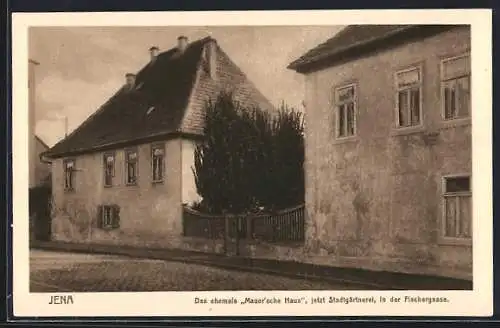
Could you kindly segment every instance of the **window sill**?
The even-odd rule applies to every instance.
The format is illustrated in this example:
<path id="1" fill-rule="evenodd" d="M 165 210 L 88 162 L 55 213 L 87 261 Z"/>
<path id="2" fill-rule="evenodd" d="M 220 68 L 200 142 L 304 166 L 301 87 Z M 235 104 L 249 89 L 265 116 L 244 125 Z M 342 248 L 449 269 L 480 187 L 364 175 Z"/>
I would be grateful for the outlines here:
<path id="1" fill-rule="evenodd" d="M 101 230 L 106 231 L 110 231 L 119 229 L 119 227 L 108 226 L 107 226 L 100 227 Z"/>
<path id="2" fill-rule="evenodd" d="M 441 123 L 440 129 L 447 129 L 462 126 L 467 126 L 472 124 L 472 121 L 470 117 L 465 117 L 467 118 L 462 118 L 447 120 L 443 120 Z"/>
<path id="3" fill-rule="evenodd" d="M 133 187 L 138 185 L 138 183 L 136 182 L 132 182 L 124 184 L 129 187 Z"/>
<path id="4" fill-rule="evenodd" d="M 407 127 L 397 128 L 392 131 L 391 131 L 390 135 L 393 136 L 401 136 L 415 134 L 419 134 L 425 132 L 425 127 L 423 126 L 410 126 L 412 127 Z"/>
<path id="5" fill-rule="evenodd" d="M 112 185 L 104 185 L 104 188 L 111 188 L 114 186 Z"/>
<path id="6" fill-rule="evenodd" d="M 341 144 L 350 143 L 354 143 L 359 141 L 359 138 L 356 136 L 351 136 L 347 137 L 338 137 L 332 142 L 335 144 Z"/>
<path id="7" fill-rule="evenodd" d="M 164 180 L 156 180 L 152 181 L 152 183 L 153 185 L 158 184 L 163 184 L 164 182 Z"/>
<path id="8" fill-rule="evenodd" d="M 437 244 L 441 245 L 446 246 L 444 245 L 453 246 L 472 246 L 472 239 L 470 238 L 462 238 L 444 237 L 440 237 Z"/>
<path id="9" fill-rule="evenodd" d="M 73 188 L 70 189 L 66 188 L 64 190 L 65 193 L 74 193 L 75 191 L 75 189 Z"/>

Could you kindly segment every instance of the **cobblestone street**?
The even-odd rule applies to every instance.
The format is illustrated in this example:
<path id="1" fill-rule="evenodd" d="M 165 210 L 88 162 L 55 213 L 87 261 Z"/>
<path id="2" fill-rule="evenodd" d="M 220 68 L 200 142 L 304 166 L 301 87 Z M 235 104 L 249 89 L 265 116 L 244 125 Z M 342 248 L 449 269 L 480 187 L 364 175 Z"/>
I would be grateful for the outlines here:
<path id="1" fill-rule="evenodd" d="M 201 265 L 145 259 L 139 259 L 117 256 L 70 253 L 62 253 L 36 250 L 32 250 L 30 254 L 30 292 L 84 292 L 143 291 L 200 291 L 223 290 L 309 290 L 356 289 L 348 285 L 288 278 L 265 274 L 241 272 L 224 270 Z"/>

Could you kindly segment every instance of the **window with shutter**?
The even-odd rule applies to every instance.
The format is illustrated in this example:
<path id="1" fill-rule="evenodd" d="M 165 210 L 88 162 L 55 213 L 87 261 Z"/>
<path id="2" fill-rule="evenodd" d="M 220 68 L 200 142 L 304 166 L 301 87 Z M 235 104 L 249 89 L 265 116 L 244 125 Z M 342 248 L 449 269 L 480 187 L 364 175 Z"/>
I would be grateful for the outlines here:
<path id="1" fill-rule="evenodd" d="M 120 224 L 120 208 L 118 205 L 114 205 L 113 208 L 113 228 L 119 228 Z"/>
<path id="2" fill-rule="evenodd" d="M 99 205 L 97 209 L 97 227 L 100 229 L 104 228 L 103 227 L 103 206 L 101 205 Z"/>
<path id="3" fill-rule="evenodd" d="M 97 224 L 98 228 L 107 230 L 119 228 L 120 224 L 120 207 L 117 205 L 99 205 L 97 212 Z"/>

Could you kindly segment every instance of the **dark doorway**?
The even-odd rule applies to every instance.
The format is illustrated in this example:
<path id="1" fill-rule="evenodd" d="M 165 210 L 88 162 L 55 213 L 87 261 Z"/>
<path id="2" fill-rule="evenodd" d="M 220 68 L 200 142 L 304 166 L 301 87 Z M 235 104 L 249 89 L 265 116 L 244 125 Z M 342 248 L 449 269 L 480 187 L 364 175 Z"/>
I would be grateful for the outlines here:
<path id="1" fill-rule="evenodd" d="M 50 240 L 51 234 L 51 187 L 47 185 L 42 185 L 29 189 L 29 211 L 31 223 L 30 226 L 30 237 L 36 239 L 34 240 L 46 241 Z"/>

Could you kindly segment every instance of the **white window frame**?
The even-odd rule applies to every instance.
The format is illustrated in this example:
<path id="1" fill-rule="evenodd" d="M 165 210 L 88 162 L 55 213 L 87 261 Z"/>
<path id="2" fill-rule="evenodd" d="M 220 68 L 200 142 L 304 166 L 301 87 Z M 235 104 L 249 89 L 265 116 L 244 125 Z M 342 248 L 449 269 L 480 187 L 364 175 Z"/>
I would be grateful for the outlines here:
<path id="1" fill-rule="evenodd" d="M 139 159 L 139 153 L 137 149 L 127 149 L 124 151 L 125 163 L 125 171 L 124 169 L 125 175 L 125 184 L 130 186 L 131 185 L 137 185 L 138 181 L 139 172 L 139 162 L 138 157 Z M 135 173 L 135 182 L 130 182 L 128 181 L 129 173 L 128 169 L 129 159 L 129 154 L 130 154 L 134 152 L 136 156 L 135 161 L 136 170 Z"/>
<path id="2" fill-rule="evenodd" d="M 151 175 L 152 183 L 161 183 L 164 181 L 165 177 L 165 145 L 163 144 L 153 144 L 151 147 Z M 162 159 L 161 172 L 162 172 L 161 177 L 161 179 L 155 179 L 154 164 L 155 156 L 154 152 L 158 149 L 162 151 L 162 156 L 161 154 Z"/>
<path id="3" fill-rule="evenodd" d="M 440 67 L 440 76 L 441 92 L 440 96 L 441 108 L 441 112 L 442 120 L 446 122 L 458 121 L 463 120 L 470 120 L 472 113 L 472 97 L 471 74 L 471 67 L 468 67 L 468 70 L 466 74 L 459 74 L 452 77 L 445 78 L 445 70 L 444 68 L 446 63 L 455 60 L 466 57 L 469 57 L 469 63 L 471 63 L 470 58 L 470 52 L 467 51 L 458 55 L 447 57 L 441 60 Z M 469 89 L 469 108 L 467 116 L 460 117 L 446 118 L 445 88 L 445 84 L 450 81 L 459 79 L 464 77 L 468 77 Z M 454 102 L 458 103 L 457 101 Z"/>
<path id="4" fill-rule="evenodd" d="M 113 207 L 109 205 L 103 205 L 102 212 L 102 228 L 111 228 L 113 227 L 114 215 Z M 109 219 L 109 222 L 107 222 L 107 219 Z M 109 214 L 109 216 L 105 215 L 108 214 Z M 109 212 L 109 213 L 106 212 L 110 211 Z"/>
<path id="5" fill-rule="evenodd" d="M 439 241 L 444 244 L 452 244 L 471 245 L 472 241 L 473 229 L 473 214 L 472 191 L 472 175 L 469 173 L 462 173 L 458 174 L 451 174 L 442 176 L 442 184 L 441 197 L 442 211 L 439 234 L 440 232 Z M 470 197 L 471 201 L 471 205 L 470 212 L 471 210 L 470 227 L 470 237 L 462 237 L 446 236 L 446 223 L 447 217 L 446 201 L 445 201 L 447 197 L 455 197 L 459 196 Z M 447 180 L 455 178 L 469 178 L 469 191 L 453 192 L 446 192 L 446 184 Z"/>
<path id="6" fill-rule="evenodd" d="M 113 185 L 113 181 L 115 176 L 116 164 L 116 157 L 114 153 L 104 153 L 103 157 L 104 171 L 104 187 L 112 187 Z M 111 184 L 107 184 L 106 181 L 108 167 L 108 163 L 107 161 L 108 157 L 112 157 L 112 162 L 113 164 L 111 174 Z"/>
<path id="7" fill-rule="evenodd" d="M 74 192 L 75 188 L 74 184 L 76 183 L 76 179 L 75 175 L 76 169 L 75 170 L 76 163 L 75 159 L 66 159 L 63 161 L 64 169 L 64 190 L 68 192 L 73 190 Z M 71 171 L 72 173 L 69 182 L 70 186 L 68 186 L 67 179 L 68 175 L 67 177 L 68 167 L 69 163 L 72 163 L 71 167 Z"/>
<path id="8" fill-rule="evenodd" d="M 415 64 L 407 67 L 396 71 L 394 74 L 395 100 L 395 125 L 396 129 L 401 130 L 405 130 L 418 129 L 422 128 L 424 124 L 423 101 L 423 83 L 424 79 L 423 72 L 423 64 Z M 408 90 L 413 88 L 418 86 L 419 94 L 419 123 L 414 125 L 402 126 L 399 124 L 400 120 L 399 113 L 399 94 L 401 91 Z M 407 87 L 400 87 L 398 81 L 398 76 L 403 73 L 409 72 L 417 70 L 419 74 L 419 82 L 413 86 Z M 408 106 L 409 116 L 407 116 L 411 118 L 411 108 Z M 410 101 L 411 97 L 407 100 Z"/>
<path id="9" fill-rule="evenodd" d="M 334 93 L 333 97 L 335 112 L 335 138 L 343 140 L 344 139 L 349 139 L 357 137 L 357 127 L 358 105 L 358 88 L 357 83 L 347 83 L 334 88 Z M 349 135 L 340 135 L 340 106 L 351 102 L 351 100 L 339 102 L 338 97 L 339 91 L 343 90 L 343 89 L 353 88 L 354 94 L 352 99 L 354 113 L 353 116 L 353 134 Z"/>

